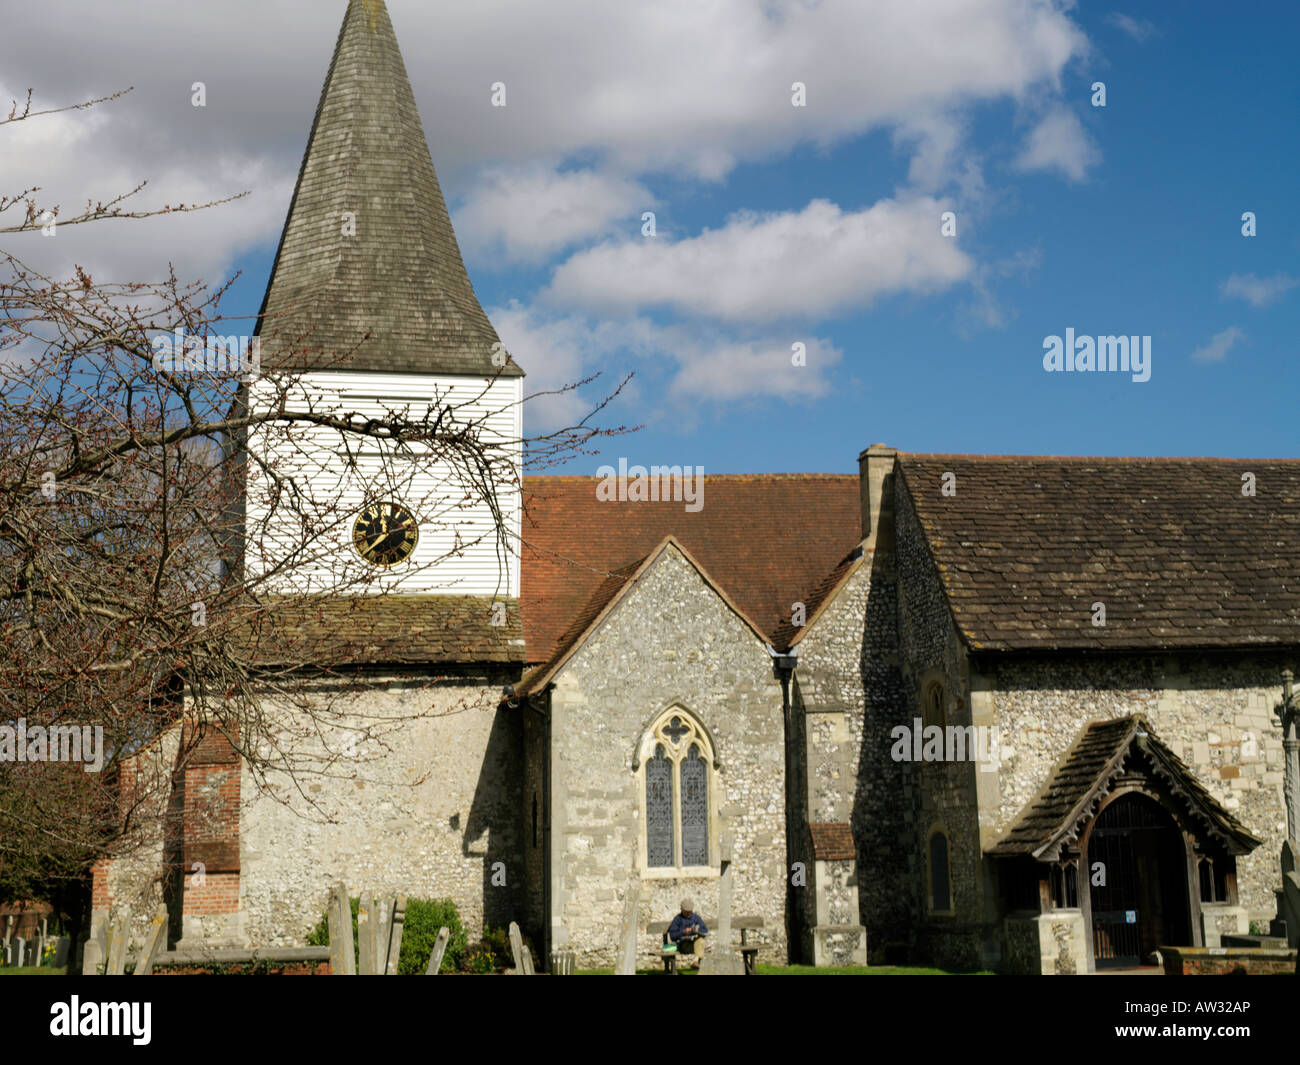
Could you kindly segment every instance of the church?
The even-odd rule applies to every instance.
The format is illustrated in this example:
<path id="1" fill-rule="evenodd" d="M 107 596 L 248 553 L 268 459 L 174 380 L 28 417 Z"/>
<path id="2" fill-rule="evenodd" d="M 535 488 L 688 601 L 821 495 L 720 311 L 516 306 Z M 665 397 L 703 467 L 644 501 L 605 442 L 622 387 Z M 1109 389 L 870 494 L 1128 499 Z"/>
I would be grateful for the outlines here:
<path id="1" fill-rule="evenodd" d="M 417 535 L 438 485 L 404 484 L 384 513 L 362 507 L 364 480 L 385 468 L 382 453 L 351 466 L 360 523 L 417 530 L 352 565 L 382 568 L 384 596 L 330 596 L 328 568 L 297 575 L 303 640 L 342 615 L 362 634 L 351 651 L 352 681 L 320 696 L 367 721 L 435 702 L 369 761 L 364 780 L 323 779 L 296 792 L 254 777 L 222 736 L 206 738 L 179 772 L 170 802 L 183 830 L 94 869 L 94 922 L 120 904 L 143 916 L 162 898 L 172 911 L 171 946 L 300 946 L 323 912 L 330 887 L 454 900 L 471 934 L 516 920 L 540 952 L 573 951 L 579 968 L 613 966 L 625 901 L 635 885 L 641 965 L 656 947 L 645 926 L 670 918 L 684 894 L 707 916 L 718 914 L 724 862 L 733 885 L 732 912 L 762 920 L 751 934 L 764 962 L 827 965 L 926 962 L 950 968 L 1064 975 L 1143 963 L 1160 944 L 1210 946 L 1274 917 L 1285 823 L 1282 738 L 1271 713 L 1300 641 L 1300 462 L 1293 460 L 1021 457 L 919 454 L 873 443 L 864 418 L 863 437 L 826 461 L 837 467 L 857 453 L 857 474 L 707 475 L 698 508 L 674 493 L 609 492 L 604 476 L 524 476 L 519 468 L 499 518 L 516 550 L 506 559 L 482 533 L 494 515 L 467 513 L 467 546 L 446 565 L 420 568 L 421 552 L 444 552 L 440 534 Z M 262 368 L 295 370 L 307 391 L 353 407 L 440 395 L 479 404 L 502 439 L 520 440 L 524 366 L 507 361 L 463 263 L 385 5 L 351 1 L 325 83 L 263 305 L 264 321 L 347 358 L 315 364 L 264 335 Z M 273 565 L 277 539 L 247 545 L 250 567 Z M 250 523 L 266 519 L 251 488 L 245 506 Z"/>

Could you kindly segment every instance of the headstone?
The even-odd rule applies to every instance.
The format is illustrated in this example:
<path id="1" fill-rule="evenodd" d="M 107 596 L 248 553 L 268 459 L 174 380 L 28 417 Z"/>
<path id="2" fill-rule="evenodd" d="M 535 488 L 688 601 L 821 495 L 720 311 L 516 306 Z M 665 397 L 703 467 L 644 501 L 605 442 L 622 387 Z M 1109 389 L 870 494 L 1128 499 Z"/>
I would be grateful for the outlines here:
<path id="1" fill-rule="evenodd" d="M 733 888 L 732 861 L 732 838 L 730 834 L 724 834 L 720 842 L 721 862 L 721 869 L 717 940 L 719 948 L 728 952 L 731 947 L 732 892 Z"/>
<path id="2" fill-rule="evenodd" d="M 330 939 L 330 951 L 331 973 L 335 975 L 356 975 L 356 959 L 353 940 L 350 902 L 345 885 L 338 882 L 328 902 L 327 911 Z"/>
<path id="3" fill-rule="evenodd" d="M 1291 839 L 1283 842 L 1281 858 L 1282 878 L 1282 888 L 1279 894 L 1279 913 L 1285 926 L 1288 943 L 1288 947 L 1300 949 L 1300 849 Z"/>
<path id="4" fill-rule="evenodd" d="M 13 963 L 16 967 L 21 967 L 26 964 L 27 940 L 23 937 L 14 937 L 15 955 L 15 959 Z"/>
<path id="5" fill-rule="evenodd" d="M 134 971 L 134 975 L 151 975 L 156 958 L 166 944 L 166 929 L 168 921 L 168 912 L 165 905 L 160 904 L 157 908 L 147 933 L 144 947 L 139 957 Z"/>
<path id="6" fill-rule="evenodd" d="M 104 923 L 101 921 L 94 935 L 86 941 L 82 951 L 82 975 L 101 975 L 101 969 L 106 963 L 106 957 Z"/>
<path id="7" fill-rule="evenodd" d="M 106 975 L 124 975 L 129 935 L 129 914 L 125 911 L 121 911 L 110 922 Z"/>
<path id="8" fill-rule="evenodd" d="M 522 958 L 525 975 L 535 975 L 534 965 L 531 953 L 529 948 L 526 944 L 522 946 Z"/>
<path id="9" fill-rule="evenodd" d="M 524 951 L 521 934 L 517 923 L 512 921 L 509 925 L 509 937 L 514 963 L 514 975 L 526 975 L 526 970 L 524 964 Z"/>
<path id="10" fill-rule="evenodd" d="M 718 926 L 716 943 L 713 950 L 702 959 L 699 968 L 699 975 L 744 975 L 743 956 L 732 948 L 731 937 L 732 933 L 731 920 L 733 880 L 732 871 L 732 837 L 728 834 L 723 836 L 720 844 L 721 858 L 721 867 Z"/>
<path id="11" fill-rule="evenodd" d="M 435 975 L 439 974 L 443 958 L 449 942 L 449 929 L 446 925 L 439 929 L 426 971 L 426 975 Z"/>
<path id="12" fill-rule="evenodd" d="M 738 951 L 717 949 L 708 954 L 702 959 L 699 969 L 699 975 L 745 975 L 743 956 Z"/>
<path id="13" fill-rule="evenodd" d="M 360 975 L 373 975 L 376 971 L 375 943 L 374 926 L 378 916 L 374 897 L 363 892 L 360 899 L 357 918 L 358 956 L 357 968 Z"/>
<path id="14" fill-rule="evenodd" d="M 53 965 L 57 968 L 62 968 L 68 965 L 71 945 L 71 938 L 67 936 L 59 936 L 55 942 L 55 949 Z"/>
<path id="15" fill-rule="evenodd" d="M 405 895 L 398 895 L 392 913 L 392 928 L 390 936 L 385 975 L 397 975 L 398 971 L 407 899 Z"/>
<path id="16" fill-rule="evenodd" d="M 625 895 L 623 912 L 620 927 L 618 952 L 615 975 L 636 975 L 636 948 L 638 925 L 638 912 L 640 880 L 634 871 Z"/>
<path id="17" fill-rule="evenodd" d="M 385 973 L 387 965 L 394 913 L 394 906 L 390 899 L 375 897 L 373 932 L 374 940 L 374 974 L 381 975 Z"/>

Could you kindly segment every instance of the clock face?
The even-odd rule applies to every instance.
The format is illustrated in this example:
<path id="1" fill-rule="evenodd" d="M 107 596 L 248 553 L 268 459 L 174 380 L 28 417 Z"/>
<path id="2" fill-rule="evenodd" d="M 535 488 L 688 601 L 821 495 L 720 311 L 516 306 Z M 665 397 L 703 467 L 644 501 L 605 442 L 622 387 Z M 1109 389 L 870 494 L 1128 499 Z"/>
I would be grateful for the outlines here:
<path id="1" fill-rule="evenodd" d="M 376 566 L 390 567 L 408 559 L 418 543 L 418 524 L 413 514 L 399 503 L 379 502 L 367 506 L 356 519 L 353 532 L 354 546 L 362 558 Z"/>

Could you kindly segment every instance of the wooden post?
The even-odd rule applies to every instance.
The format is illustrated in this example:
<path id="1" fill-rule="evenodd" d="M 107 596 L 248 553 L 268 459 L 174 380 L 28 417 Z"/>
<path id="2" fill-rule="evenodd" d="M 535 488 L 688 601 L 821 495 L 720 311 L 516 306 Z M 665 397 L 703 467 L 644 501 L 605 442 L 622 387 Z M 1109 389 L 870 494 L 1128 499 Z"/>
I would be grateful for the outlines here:
<path id="1" fill-rule="evenodd" d="M 160 904 L 157 908 L 148 932 L 144 949 L 138 960 L 134 971 L 134 975 L 150 975 L 157 955 L 165 944 L 166 938 L 166 928 L 168 921 L 168 912 L 165 905 Z"/>
<path id="2" fill-rule="evenodd" d="M 449 942 L 449 930 L 448 926 L 441 926 L 439 930 L 426 970 L 426 975 L 438 975 L 440 970 L 443 958 Z"/>
<path id="3" fill-rule="evenodd" d="M 391 931 L 385 971 L 386 975 L 398 975 L 398 969 L 407 901 L 407 895 L 398 895 L 393 908 Z"/>
<path id="4" fill-rule="evenodd" d="M 350 902 L 345 885 L 340 882 L 336 886 L 328 904 L 327 911 L 329 924 L 331 972 L 335 975 L 356 975 L 356 959 L 354 951 Z"/>

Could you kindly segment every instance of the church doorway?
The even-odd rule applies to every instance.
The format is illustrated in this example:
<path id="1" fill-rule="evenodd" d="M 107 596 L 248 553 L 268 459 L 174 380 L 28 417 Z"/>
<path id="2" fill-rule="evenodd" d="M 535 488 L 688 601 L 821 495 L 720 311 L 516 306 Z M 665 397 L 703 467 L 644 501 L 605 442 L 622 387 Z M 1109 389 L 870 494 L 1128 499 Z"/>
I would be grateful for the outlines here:
<path id="1" fill-rule="evenodd" d="M 1097 817 L 1087 842 L 1087 867 L 1090 871 L 1091 928 L 1096 969 L 1142 965 L 1159 945 L 1191 945 L 1192 938 L 1189 908 L 1186 846 L 1183 835 L 1169 813 L 1155 800 L 1136 792 L 1127 792 L 1107 805 Z"/>

